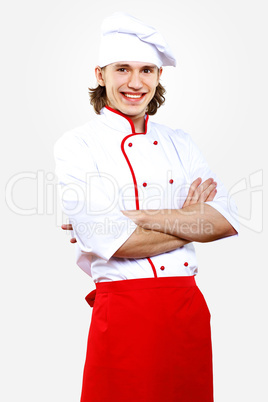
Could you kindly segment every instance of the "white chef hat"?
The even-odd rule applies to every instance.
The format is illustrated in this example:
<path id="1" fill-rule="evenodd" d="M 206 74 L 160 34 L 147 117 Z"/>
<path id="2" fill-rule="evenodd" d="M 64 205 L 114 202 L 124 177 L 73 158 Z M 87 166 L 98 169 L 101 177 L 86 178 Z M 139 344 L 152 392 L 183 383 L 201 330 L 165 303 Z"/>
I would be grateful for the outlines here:
<path id="1" fill-rule="evenodd" d="M 103 67 L 109 64 L 120 61 L 135 61 L 152 63 L 159 67 L 164 66 L 176 66 L 176 60 L 171 50 L 162 35 L 152 27 L 142 22 L 129 14 L 121 12 L 117 12 L 103 20 L 101 27 L 101 34 L 102 32 L 99 56 L 99 66 Z"/>

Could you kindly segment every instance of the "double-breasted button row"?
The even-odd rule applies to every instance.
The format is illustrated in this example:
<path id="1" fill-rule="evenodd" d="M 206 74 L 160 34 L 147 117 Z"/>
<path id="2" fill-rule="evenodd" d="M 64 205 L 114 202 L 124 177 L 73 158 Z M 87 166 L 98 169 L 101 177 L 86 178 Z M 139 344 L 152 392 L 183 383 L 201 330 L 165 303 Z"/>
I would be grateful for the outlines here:
<path id="1" fill-rule="evenodd" d="M 174 182 L 173 178 L 172 180 L 171 178 L 169 181 L 170 184 L 173 184 Z M 142 187 L 147 187 L 147 183 L 145 182 L 144 181 L 142 185 L 144 186 Z"/>
<path id="2" fill-rule="evenodd" d="M 156 139 L 153 143 L 154 145 L 158 145 L 158 141 Z M 130 141 L 128 144 L 129 147 L 132 147 L 133 145 L 132 141 L 131 143 Z M 171 178 L 169 181 L 170 184 L 173 184 L 174 182 L 173 178 L 172 180 Z M 147 184 L 145 181 L 143 184 L 143 187 L 146 187 L 147 185 Z"/>
<path id="3" fill-rule="evenodd" d="M 131 142 L 129 142 L 128 145 L 130 147 L 132 147 L 133 143 Z M 153 144 L 156 145 L 158 144 L 158 141 L 154 141 Z"/>
<path id="4" fill-rule="evenodd" d="M 133 145 L 132 141 L 131 143 L 130 141 L 128 144 L 129 147 L 132 147 Z M 154 145 L 158 145 L 158 141 L 155 140 L 153 143 Z"/>
<path id="5" fill-rule="evenodd" d="M 165 270 L 165 266 L 161 266 L 160 269 L 160 270 L 164 271 L 162 270 Z M 189 265 L 188 262 L 185 262 L 184 265 L 186 267 Z"/>

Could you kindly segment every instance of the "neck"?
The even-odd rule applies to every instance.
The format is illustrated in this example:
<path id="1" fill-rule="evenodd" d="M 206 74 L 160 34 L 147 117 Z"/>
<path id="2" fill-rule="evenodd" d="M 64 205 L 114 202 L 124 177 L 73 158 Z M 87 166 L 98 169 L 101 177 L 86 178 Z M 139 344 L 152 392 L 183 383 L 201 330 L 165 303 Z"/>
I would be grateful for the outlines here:
<path id="1" fill-rule="evenodd" d="M 131 119 L 133 123 L 135 128 L 135 132 L 138 133 L 144 133 L 145 131 L 145 116 L 140 116 L 142 117 L 134 118 L 130 117 L 130 119 Z"/>

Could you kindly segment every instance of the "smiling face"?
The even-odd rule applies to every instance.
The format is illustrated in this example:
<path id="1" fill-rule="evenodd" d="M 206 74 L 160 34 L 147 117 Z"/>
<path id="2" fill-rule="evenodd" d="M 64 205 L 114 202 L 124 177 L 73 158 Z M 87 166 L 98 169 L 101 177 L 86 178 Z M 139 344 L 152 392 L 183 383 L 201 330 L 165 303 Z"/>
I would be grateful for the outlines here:
<path id="1" fill-rule="evenodd" d="M 154 64 L 137 62 L 117 62 L 106 66 L 105 68 L 96 67 L 95 71 L 97 80 L 100 86 L 106 86 L 106 91 L 108 102 L 108 106 L 122 113 L 132 119 L 134 122 L 140 119 L 143 120 L 147 106 L 154 96 L 156 88 L 159 82 L 160 77 L 162 73 L 162 68 L 158 69 Z"/>

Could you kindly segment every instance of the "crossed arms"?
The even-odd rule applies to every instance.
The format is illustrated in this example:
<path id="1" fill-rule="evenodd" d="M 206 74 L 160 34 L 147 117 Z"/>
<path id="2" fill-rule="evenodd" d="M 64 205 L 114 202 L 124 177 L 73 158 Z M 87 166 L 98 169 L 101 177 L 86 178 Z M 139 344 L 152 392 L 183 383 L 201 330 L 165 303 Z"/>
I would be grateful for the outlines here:
<path id="1" fill-rule="evenodd" d="M 210 178 L 203 182 L 200 177 L 192 183 L 182 209 L 142 210 L 122 211 L 122 213 L 133 221 L 137 225 L 136 229 L 123 245 L 114 253 L 113 257 L 122 258 L 141 258 L 150 257 L 182 247 L 186 244 L 193 241 L 202 242 L 208 242 L 237 234 L 236 230 L 232 226 L 218 211 L 209 205 L 204 203 L 213 200 L 216 194 L 216 188 L 217 184 Z M 63 230 L 71 230 L 73 225 L 62 225 Z M 71 242 L 75 243 L 76 239 L 72 237 Z"/>

